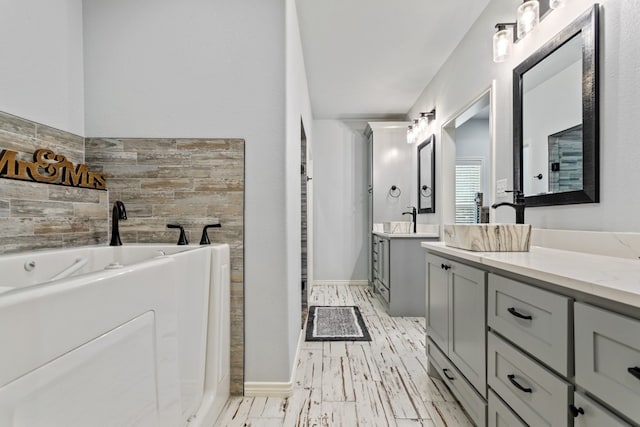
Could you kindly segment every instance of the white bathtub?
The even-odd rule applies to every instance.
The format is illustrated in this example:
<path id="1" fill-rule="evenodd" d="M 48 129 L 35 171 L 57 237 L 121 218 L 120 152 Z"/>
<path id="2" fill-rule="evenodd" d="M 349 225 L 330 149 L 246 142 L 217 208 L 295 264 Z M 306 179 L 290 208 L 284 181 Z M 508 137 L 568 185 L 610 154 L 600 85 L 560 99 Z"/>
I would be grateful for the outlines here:
<path id="1" fill-rule="evenodd" d="M 229 390 L 229 246 L 223 245 L 178 247 L 174 245 L 130 245 L 119 247 L 91 247 L 0 256 L 0 344 L 0 426 L 30 427 L 79 426 L 211 426 L 228 398 Z"/>

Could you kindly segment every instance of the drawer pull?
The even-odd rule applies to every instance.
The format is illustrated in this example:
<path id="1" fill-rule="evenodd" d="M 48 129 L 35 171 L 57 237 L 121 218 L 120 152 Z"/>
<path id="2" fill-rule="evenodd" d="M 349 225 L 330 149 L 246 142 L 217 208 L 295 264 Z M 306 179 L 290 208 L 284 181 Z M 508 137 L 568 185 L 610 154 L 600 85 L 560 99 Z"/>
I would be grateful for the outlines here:
<path id="1" fill-rule="evenodd" d="M 516 317 L 527 320 L 532 320 L 532 316 L 530 315 L 525 315 L 517 311 L 514 307 L 511 307 L 507 309 L 509 313 Z"/>
<path id="2" fill-rule="evenodd" d="M 574 418 L 578 417 L 580 414 L 584 414 L 585 413 L 583 408 L 574 406 L 575 405 L 571 404 L 569 406 L 570 412 Z"/>
<path id="3" fill-rule="evenodd" d="M 450 265 L 442 264 L 441 263 L 441 268 L 445 270 L 447 270 L 451 269 L 451 266 Z"/>
<path id="4" fill-rule="evenodd" d="M 449 369 L 445 368 L 443 369 L 442 369 L 444 376 L 448 379 L 452 381 L 456 378 L 451 376 L 448 373 Z"/>
<path id="5" fill-rule="evenodd" d="M 528 393 L 532 393 L 532 389 L 530 388 L 524 387 L 515 380 L 515 375 L 511 374 L 510 374 L 507 376 L 509 380 L 515 387 L 524 392 Z"/>
<path id="6" fill-rule="evenodd" d="M 638 379 L 640 379 L 640 367 L 635 366 L 637 367 L 632 367 L 628 368 L 628 372 L 632 375 Z"/>

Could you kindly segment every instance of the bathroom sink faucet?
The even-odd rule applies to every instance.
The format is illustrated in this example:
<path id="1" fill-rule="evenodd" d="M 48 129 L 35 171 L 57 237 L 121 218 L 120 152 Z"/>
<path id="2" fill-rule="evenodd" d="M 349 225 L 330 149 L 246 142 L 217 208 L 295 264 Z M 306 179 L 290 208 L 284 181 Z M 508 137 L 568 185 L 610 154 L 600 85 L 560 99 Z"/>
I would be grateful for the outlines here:
<path id="1" fill-rule="evenodd" d="M 122 242 L 119 235 L 119 220 L 127 220 L 127 216 L 125 206 L 123 202 L 119 201 L 115 201 L 113 206 L 112 215 L 112 224 L 111 239 L 110 246 L 121 246 Z"/>
<path id="2" fill-rule="evenodd" d="M 412 215 L 413 231 L 413 233 L 416 233 L 416 229 L 417 229 L 416 225 L 416 221 L 417 211 L 415 207 L 411 207 L 410 205 L 409 209 L 413 209 L 409 212 L 403 212 L 402 215 Z"/>
<path id="3" fill-rule="evenodd" d="M 508 192 L 512 192 L 514 202 L 510 203 L 506 202 L 496 203 L 491 206 L 494 210 L 495 209 L 502 206 L 509 206 L 514 208 L 516 212 L 516 224 L 524 224 L 525 197 L 523 192 L 519 190 L 506 191 Z"/>

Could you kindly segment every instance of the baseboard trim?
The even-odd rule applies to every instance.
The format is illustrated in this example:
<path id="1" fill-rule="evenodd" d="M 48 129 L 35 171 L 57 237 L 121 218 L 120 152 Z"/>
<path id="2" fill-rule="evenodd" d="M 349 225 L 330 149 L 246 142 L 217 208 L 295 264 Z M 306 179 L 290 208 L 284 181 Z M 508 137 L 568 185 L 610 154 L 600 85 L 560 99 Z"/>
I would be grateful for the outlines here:
<path id="1" fill-rule="evenodd" d="M 368 285 L 368 280 L 315 280 L 313 283 L 314 286 L 332 286 L 330 285 L 337 286 L 364 286 Z"/>
<path id="2" fill-rule="evenodd" d="M 301 330 L 298 341 L 292 369 L 290 380 L 289 382 L 244 382 L 244 396 L 249 397 L 279 397 L 283 398 L 288 397 L 292 394 L 297 371 L 297 367 L 304 336 L 303 330 Z"/>

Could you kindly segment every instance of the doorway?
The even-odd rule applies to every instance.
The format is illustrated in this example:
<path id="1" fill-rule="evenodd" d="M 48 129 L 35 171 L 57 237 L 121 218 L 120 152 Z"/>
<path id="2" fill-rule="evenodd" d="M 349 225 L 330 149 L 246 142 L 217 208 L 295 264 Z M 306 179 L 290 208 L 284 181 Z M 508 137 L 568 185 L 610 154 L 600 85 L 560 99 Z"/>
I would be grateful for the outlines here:
<path id="1" fill-rule="evenodd" d="M 442 131 L 442 147 L 443 183 L 443 223 L 474 223 L 489 222 L 493 215 L 489 207 L 495 196 L 492 184 L 495 180 L 493 120 L 493 87 L 490 87 L 463 108 L 444 124 Z"/>
<path id="2" fill-rule="evenodd" d="M 301 133 L 300 139 L 301 143 L 300 147 L 301 155 L 300 179 L 301 197 L 301 263 L 301 328 L 304 328 L 304 323 L 307 315 L 308 307 L 308 224 L 308 181 L 311 180 L 308 173 L 307 162 L 307 139 L 302 119 L 300 123 Z"/>

